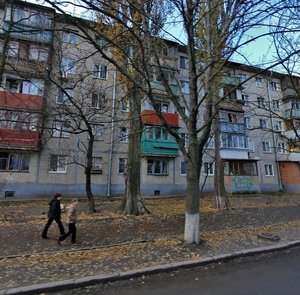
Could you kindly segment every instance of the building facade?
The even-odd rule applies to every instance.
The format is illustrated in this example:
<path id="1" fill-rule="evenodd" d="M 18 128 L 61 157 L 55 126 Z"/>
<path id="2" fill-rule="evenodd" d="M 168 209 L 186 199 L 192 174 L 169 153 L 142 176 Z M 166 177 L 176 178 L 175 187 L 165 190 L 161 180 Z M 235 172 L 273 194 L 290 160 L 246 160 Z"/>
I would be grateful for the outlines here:
<path id="1" fill-rule="evenodd" d="M 92 188 L 95 197 L 118 196 L 124 193 L 128 142 L 128 124 L 129 106 L 121 84 L 116 69 L 86 42 L 75 27 L 52 9 L 20 1 L 14 1 L 14 7 L 2 1 L 0 5 L 0 25 L 1 60 L 4 66 L 0 95 L 0 199 L 47 197 L 58 191 L 67 196 L 85 196 L 85 182 L 86 156 L 91 129 L 94 138 L 93 146 Z M 226 97 L 219 105 L 220 154 L 224 164 L 224 177 L 226 189 L 229 193 L 277 192 L 281 191 L 298 192 L 300 187 L 300 157 L 297 137 L 300 115 L 300 103 L 297 91 L 298 79 L 288 77 L 280 73 L 270 72 L 232 62 L 228 64 L 226 73 L 223 78 L 220 96 Z M 186 187 L 186 169 L 184 160 L 177 143 L 165 130 L 150 101 L 146 97 L 142 103 L 141 120 L 143 124 L 141 148 L 141 192 L 143 196 L 184 194 Z M 167 50 L 162 51 L 162 57 L 173 70 L 168 76 L 170 85 L 188 100 L 189 95 L 188 72 L 188 61 L 185 49 L 174 42 L 167 41 Z M 166 121 L 182 138 L 186 138 L 186 131 L 176 108 L 169 99 L 158 74 L 154 75 L 151 83 L 158 105 Z M 214 190 L 214 176 L 215 142 L 213 134 L 207 145 L 203 159 L 201 182 L 206 193 Z M 95 34 L 95 42 L 106 46 L 102 39 Z"/>

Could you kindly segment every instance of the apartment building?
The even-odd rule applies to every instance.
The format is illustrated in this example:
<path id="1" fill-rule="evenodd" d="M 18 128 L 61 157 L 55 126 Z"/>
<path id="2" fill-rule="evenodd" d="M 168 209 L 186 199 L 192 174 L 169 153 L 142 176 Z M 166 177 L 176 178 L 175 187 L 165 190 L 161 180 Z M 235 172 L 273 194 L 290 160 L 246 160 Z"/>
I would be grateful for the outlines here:
<path id="1" fill-rule="evenodd" d="M 127 160 L 129 106 L 118 78 L 118 72 L 90 44 L 80 37 L 80 32 L 65 18 L 49 8 L 20 1 L 14 1 L 14 8 L 8 3 L 0 3 L 0 30 L 1 56 L 6 58 L 0 94 L 0 199 L 47 197 L 58 191 L 67 196 L 85 196 L 86 155 L 90 136 L 89 126 L 94 135 L 93 149 L 92 190 L 96 197 L 123 195 Z M 298 191 L 300 180 L 300 157 L 296 131 L 299 125 L 300 107 L 297 90 L 299 79 L 292 79 L 280 73 L 266 71 L 236 63 L 229 63 L 223 78 L 220 96 L 227 97 L 219 105 L 220 154 L 224 164 L 224 174 L 226 190 L 231 193 L 256 192 Z M 146 97 L 142 104 L 141 118 L 143 125 L 141 148 L 141 192 L 143 196 L 184 194 L 186 186 L 186 167 L 177 143 L 165 130 L 150 101 Z M 162 52 L 162 61 L 167 62 L 170 70 L 168 76 L 171 87 L 187 99 L 189 95 L 188 74 L 188 61 L 185 48 L 174 42 L 166 41 L 167 46 Z M 154 73 L 151 84 L 159 107 L 166 121 L 182 138 L 186 138 L 186 131 L 173 103 L 169 100 L 159 75 Z M 207 144 L 203 162 L 201 180 L 205 193 L 214 190 L 215 153 L 214 134 Z M 106 46 L 101 38 L 95 34 L 95 41 Z"/>

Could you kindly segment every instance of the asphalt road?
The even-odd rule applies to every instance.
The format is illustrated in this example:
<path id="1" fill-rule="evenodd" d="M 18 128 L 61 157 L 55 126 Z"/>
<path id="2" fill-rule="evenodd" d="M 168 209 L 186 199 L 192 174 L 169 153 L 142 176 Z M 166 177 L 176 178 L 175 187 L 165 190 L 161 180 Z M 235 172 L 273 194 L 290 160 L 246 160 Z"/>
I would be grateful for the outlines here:
<path id="1" fill-rule="evenodd" d="M 77 289 L 55 292 L 56 295 L 85 294 L 126 295 L 183 295 L 181 294 L 194 295 L 257 295 L 261 294 L 266 295 L 292 295 L 300 294 L 300 248 L 294 248 L 292 249 L 274 253 L 239 259 L 223 263 L 215 264 L 192 269 L 183 269 L 169 273 L 150 276 L 106 284 L 101 284 Z"/>

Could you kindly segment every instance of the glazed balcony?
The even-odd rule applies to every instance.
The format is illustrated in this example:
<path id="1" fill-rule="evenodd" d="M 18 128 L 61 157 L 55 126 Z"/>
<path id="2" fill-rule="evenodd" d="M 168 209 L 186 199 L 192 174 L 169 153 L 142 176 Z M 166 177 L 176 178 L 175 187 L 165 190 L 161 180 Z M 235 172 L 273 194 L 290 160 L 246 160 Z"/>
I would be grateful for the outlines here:
<path id="1" fill-rule="evenodd" d="M 155 81 L 151 81 L 150 83 L 153 90 L 158 93 L 166 95 L 167 93 L 166 87 L 165 87 L 164 83 L 162 83 Z M 175 95 L 179 95 L 180 91 L 179 87 L 176 85 L 169 85 L 174 96 Z"/>
<path id="2" fill-rule="evenodd" d="M 11 37 L 23 40 L 25 40 L 47 44 L 48 44 L 52 43 L 53 37 L 53 35 L 51 31 L 51 27 L 48 28 L 48 32 L 45 28 L 32 27 L 18 23 L 19 24 L 14 24 L 12 25 L 8 22 L 4 22 L 3 25 L 3 29 L 5 32 L 9 32 L 10 36 Z"/>
<path id="3" fill-rule="evenodd" d="M 237 133 L 241 134 L 245 133 L 245 124 L 241 123 L 237 123 L 221 122 L 220 128 L 221 126 L 221 132 L 228 133 Z"/>
<path id="4" fill-rule="evenodd" d="M 4 107 L 17 109 L 34 110 L 42 110 L 44 101 L 43 96 L 19 93 L 13 93 L 5 91 L 0 91 L 0 106 Z"/>
<path id="5" fill-rule="evenodd" d="M 241 82 L 239 77 L 229 76 L 223 76 L 222 81 L 221 79 L 221 84 L 234 86 L 236 87 L 240 85 L 240 81 Z"/>
<path id="6" fill-rule="evenodd" d="M 0 148 L 14 149 L 31 150 L 38 150 L 40 146 L 40 132 L 36 131 L 22 130 L 20 130 L 0 129 Z"/>
<path id="7" fill-rule="evenodd" d="M 144 110 L 141 117 L 144 127 L 142 138 L 141 147 L 143 155 L 154 156 L 174 157 L 178 156 L 178 145 L 174 138 L 169 134 L 162 128 L 162 121 L 158 116 L 155 111 L 148 110 Z M 167 113 L 163 113 L 164 118 L 168 124 L 170 126 L 177 129 L 179 126 L 179 118 L 178 114 Z"/>

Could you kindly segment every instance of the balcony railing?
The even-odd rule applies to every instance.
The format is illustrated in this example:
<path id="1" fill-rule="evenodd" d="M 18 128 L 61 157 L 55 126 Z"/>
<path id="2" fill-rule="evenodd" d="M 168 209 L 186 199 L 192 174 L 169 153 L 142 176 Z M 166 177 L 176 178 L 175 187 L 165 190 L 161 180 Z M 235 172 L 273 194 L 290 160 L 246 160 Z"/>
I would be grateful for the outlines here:
<path id="1" fill-rule="evenodd" d="M 11 108 L 30 110 L 42 110 L 43 106 L 43 101 L 44 101 L 42 96 L 28 94 L 18 93 L 13 93 L 5 91 L 0 91 L 0 106 L 3 106 Z"/>
<path id="2" fill-rule="evenodd" d="M 41 76 L 45 77 L 47 73 L 48 68 L 48 64 L 46 63 L 28 60 L 17 58 L 7 56 L 6 59 L 5 66 L 5 70 L 12 70 L 21 73 L 38 74 L 36 75 Z"/>
<path id="3" fill-rule="evenodd" d="M 12 148 L 29 149 L 35 149 L 39 148 L 40 144 L 40 133 L 37 131 L 20 130 L 16 130 L 0 129 L 0 147 Z"/>

